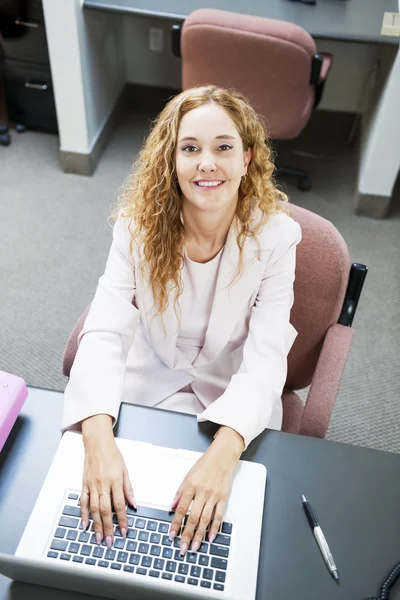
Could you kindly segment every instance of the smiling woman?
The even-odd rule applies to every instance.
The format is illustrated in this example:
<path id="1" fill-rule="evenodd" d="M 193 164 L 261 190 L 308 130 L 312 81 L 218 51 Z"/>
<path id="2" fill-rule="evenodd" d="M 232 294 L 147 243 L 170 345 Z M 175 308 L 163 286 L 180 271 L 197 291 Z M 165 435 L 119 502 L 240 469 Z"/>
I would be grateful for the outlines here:
<path id="1" fill-rule="evenodd" d="M 289 320 L 293 299 L 296 247 L 302 237 L 299 226 L 282 207 L 287 198 L 274 186 L 270 144 L 266 142 L 263 124 L 245 97 L 237 92 L 211 86 L 189 89 L 172 98 L 156 120 L 119 197 L 110 254 L 78 342 L 78 349 L 65 393 L 63 428 L 81 428 L 85 445 L 85 459 L 81 506 L 82 520 L 87 525 L 90 508 L 97 539 L 113 544 L 112 501 L 116 510 L 121 534 L 126 537 L 128 526 L 124 502 L 136 504 L 130 478 L 111 431 L 117 419 L 121 401 L 192 413 L 201 421 L 208 420 L 221 426 L 207 451 L 185 477 L 169 507 L 176 512 L 169 531 L 172 540 L 178 533 L 183 519 L 191 506 L 180 544 L 181 553 L 197 551 L 209 523 L 209 539 L 214 540 L 223 516 L 234 472 L 243 450 L 267 427 L 280 429 L 282 420 L 281 396 L 287 373 L 287 355 L 297 334 Z"/>

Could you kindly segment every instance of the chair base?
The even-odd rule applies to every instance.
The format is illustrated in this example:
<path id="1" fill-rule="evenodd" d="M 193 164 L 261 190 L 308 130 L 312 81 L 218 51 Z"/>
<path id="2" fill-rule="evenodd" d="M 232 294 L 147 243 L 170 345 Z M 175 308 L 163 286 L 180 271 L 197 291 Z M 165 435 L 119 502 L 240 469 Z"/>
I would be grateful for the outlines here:
<path id="1" fill-rule="evenodd" d="M 312 185 L 309 178 L 307 172 L 301 169 L 296 168 L 292 167 L 281 166 L 277 166 L 275 174 L 277 178 L 288 176 L 297 178 L 297 186 L 299 190 L 304 191 L 308 191 L 312 189 Z"/>

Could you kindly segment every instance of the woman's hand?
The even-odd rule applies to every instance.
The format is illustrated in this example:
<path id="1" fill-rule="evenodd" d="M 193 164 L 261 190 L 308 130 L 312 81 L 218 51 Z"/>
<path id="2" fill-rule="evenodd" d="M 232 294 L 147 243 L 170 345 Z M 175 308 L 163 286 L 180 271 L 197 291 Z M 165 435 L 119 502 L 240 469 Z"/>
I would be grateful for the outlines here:
<path id="1" fill-rule="evenodd" d="M 126 502 L 136 507 L 134 496 L 127 469 L 120 451 L 115 441 L 112 428 L 112 418 L 108 415 L 96 415 L 85 420 L 82 424 L 82 431 L 85 449 L 85 458 L 82 491 L 80 503 L 82 524 L 83 529 L 87 528 L 89 521 L 89 507 L 92 514 L 96 540 L 99 545 L 105 537 L 107 547 L 112 547 L 114 536 L 114 531 L 112 519 L 112 503 L 117 516 L 122 537 L 127 537 L 128 525 L 126 513 Z"/>
<path id="2" fill-rule="evenodd" d="M 180 549 L 182 555 L 186 553 L 192 540 L 191 551 L 196 552 L 200 546 L 208 524 L 213 520 L 208 536 L 209 541 L 213 542 L 218 532 L 220 524 L 223 519 L 226 502 L 231 488 L 233 474 L 244 447 L 244 440 L 237 432 L 230 428 L 222 426 L 212 444 L 187 474 L 177 492 L 170 509 L 176 512 L 170 528 L 170 539 L 174 539 L 179 531 L 182 522 L 193 499 L 193 504 L 181 538 Z"/>

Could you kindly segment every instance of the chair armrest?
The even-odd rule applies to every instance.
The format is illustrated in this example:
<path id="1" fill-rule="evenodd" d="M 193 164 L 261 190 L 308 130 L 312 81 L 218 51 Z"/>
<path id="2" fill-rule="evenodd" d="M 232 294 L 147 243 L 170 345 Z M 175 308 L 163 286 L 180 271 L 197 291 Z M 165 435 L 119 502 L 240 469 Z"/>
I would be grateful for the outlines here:
<path id="1" fill-rule="evenodd" d="M 82 314 L 76 323 L 70 335 L 65 348 L 63 356 L 62 365 L 62 372 L 66 377 L 70 377 L 70 371 L 72 367 L 74 361 L 78 346 L 77 341 L 78 336 L 82 329 L 88 313 L 90 308 L 90 304 Z"/>
<path id="2" fill-rule="evenodd" d="M 340 385 L 354 333 L 354 329 L 336 323 L 329 328 L 325 337 L 311 384 L 299 428 L 299 434 L 315 437 L 324 438 L 327 431 L 331 415 Z"/>
<path id="3" fill-rule="evenodd" d="M 315 97 L 314 108 L 316 108 L 321 101 L 324 88 L 326 80 L 333 63 L 333 55 L 329 53 L 319 53 L 313 57 L 313 60 L 318 58 L 320 62 L 320 65 L 318 69 L 317 77 L 315 81 L 311 81 L 315 86 Z"/>

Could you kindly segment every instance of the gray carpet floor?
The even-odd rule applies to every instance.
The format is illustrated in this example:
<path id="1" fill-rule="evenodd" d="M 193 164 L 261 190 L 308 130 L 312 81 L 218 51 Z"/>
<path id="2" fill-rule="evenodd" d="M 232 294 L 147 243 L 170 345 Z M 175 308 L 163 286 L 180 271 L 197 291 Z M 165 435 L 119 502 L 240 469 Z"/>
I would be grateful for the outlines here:
<path id="1" fill-rule="evenodd" d="M 76 320 L 91 300 L 106 261 L 111 240 L 111 226 L 106 222 L 111 206 L 140 146 L 153 114 L 141 114 L 135 111 L 124 118 L 114 133 L 92 178 L 63 173 L 58 164 L 58 136 L 29 131 L 22 135 L 14 133 L 10 148 L 0 147 L 0 227 L 1 244 L 0 265 L 0 369 L 19 374 L 30 385 L 63 391 L 67 381 L 61 373 L 61 361 L 65 343 Z M 332 221 L 346 240 L 352 261 L 367 264 L 369 271 L 354 322 L 356 333 L 328 433 L 329 439 L 400 453 L 400 381 L 398 376 L 400 348 L 400 197 L 397 186 L 389 217 L 383 221 L 356 216 L 353 211 L 353 195 L 357 173 L 357 149 L 345 140 L 352 122 L 340 115 L 316 114 L 307 130 L 296 141 L 278 145 L 280 162 L 306 168 L 312 177 L 313 189 L 306 193 L 298 191 L 293 184 L 283 185 L 292 202 L 311 210 Z"/>

